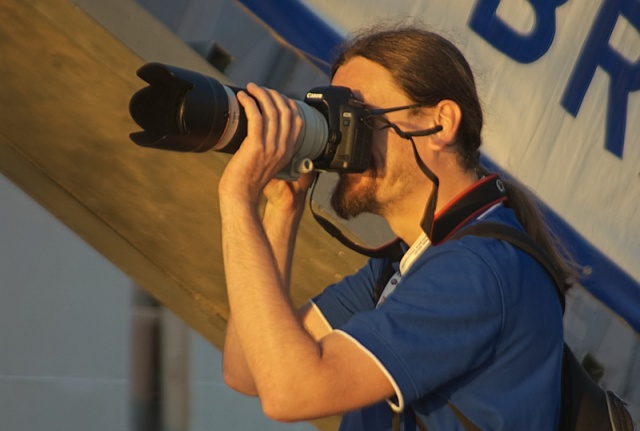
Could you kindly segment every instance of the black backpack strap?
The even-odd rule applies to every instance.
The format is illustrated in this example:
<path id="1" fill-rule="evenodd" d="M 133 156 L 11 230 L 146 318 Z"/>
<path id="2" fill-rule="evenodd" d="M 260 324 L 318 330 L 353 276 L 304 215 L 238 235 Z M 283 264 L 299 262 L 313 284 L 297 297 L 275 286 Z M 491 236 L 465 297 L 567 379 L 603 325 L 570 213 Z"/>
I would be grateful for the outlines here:
<path id="1" fill-rule="evenodd" d="M 527 234 L 511 226 L 500 223 L 492 222 L 480 222 L 469 227 L 457 233 L 452 239 L 457 239 L 463 236 L 470 235 L 493 238 L 505 241 L 524 251 L 534 258 L 548 273 L 553 280 L 563 311 L 565 308 L 565 298 L 561 286 L 565 286 L 565 282 L 560 275 L 560 273 L 542 247 L 537 243 Z"/>
<path id="2" fill-rule="evenodd" d="M 569 347 L 565 343 L 563 354 L 562 387 L 562 406 L 559 426 L 559 430 L 593 430 L 612 431 L 611 427 L 605 392 L 593 381 L 575 357 Z"/>

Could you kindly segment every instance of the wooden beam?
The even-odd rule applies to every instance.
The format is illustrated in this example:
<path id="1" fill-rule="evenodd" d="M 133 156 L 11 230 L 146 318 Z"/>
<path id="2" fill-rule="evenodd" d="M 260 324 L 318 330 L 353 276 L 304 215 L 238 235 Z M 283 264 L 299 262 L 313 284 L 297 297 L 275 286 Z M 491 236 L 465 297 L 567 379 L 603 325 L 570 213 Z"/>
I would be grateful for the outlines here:
<path id="1" fill-rule="evenodd" d="M 152 150 L 135 146 L 127 136 L 138 128 L 129 117 L 128 103 L 132 94 L 144 85 L 134 73 L 144 62 L 112 35 L 67 0 L 4 0 L 0 6 L 0 152 L 0 171 L 191 326 L 217 346 L 221 347 L 228 311 L 220 246 L 217 182 L 228 157 L 218 153 L 186 154 Z M 364 262 L 361 257 L 339 245 L 306 216 L 301 227 L 293 277 L 293 295 L 295 303 L 302 303 L 326 285 L 353 271 Z"/>

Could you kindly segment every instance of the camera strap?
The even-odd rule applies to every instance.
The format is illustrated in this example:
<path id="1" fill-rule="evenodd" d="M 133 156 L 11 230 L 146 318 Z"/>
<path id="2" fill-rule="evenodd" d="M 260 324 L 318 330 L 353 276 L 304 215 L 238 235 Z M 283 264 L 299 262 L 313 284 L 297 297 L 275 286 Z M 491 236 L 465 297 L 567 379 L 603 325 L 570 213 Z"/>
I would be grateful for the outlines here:
<path id="1" fill-rule="evenodd" d="M 399 261 L 402 257 L 405 251 L 399 237 L 379 247 L 368 247 L 360 244 L 351 239 L 346 235 L 342 231 L 334 222 L 320 214 L 314 208 L 313 203 L 313 194 L 317 183 L 318 173 L 312 186 L 311 195 L 309 202 L 310 211 L 315 220 L 324 230 L 341 243 L 348 248 L 360 254 L 373 258 L 389 258 L 395 261 Z"/>
<path id="2" fill-rule="evenodd" d="M 469 221 L 477 217 L 485 211 L 498 203 L 506 202 L 507 198 L 504 184 L 497 174 L 489 174 L 475 183 L 458 198 L 449 204 L 430 222 L 431 228 L 427 234 L 434 246 L 448 239 Z M 405 252 L 402 241 L 398 238 L 380 247 L 372 248 L 359 244 L 347 237 L 338 226 L 315 210 L 310 199 L 310 209 L 314 218 L 328 233 L 350 249 L 369 257 L 376 258 L 386 258 L 396 262 L 400 261 Z M 311 199 L 317 181 L 317 177 L 311 192 Z M 429 211 L 428 204 L 425 212 Z"/>

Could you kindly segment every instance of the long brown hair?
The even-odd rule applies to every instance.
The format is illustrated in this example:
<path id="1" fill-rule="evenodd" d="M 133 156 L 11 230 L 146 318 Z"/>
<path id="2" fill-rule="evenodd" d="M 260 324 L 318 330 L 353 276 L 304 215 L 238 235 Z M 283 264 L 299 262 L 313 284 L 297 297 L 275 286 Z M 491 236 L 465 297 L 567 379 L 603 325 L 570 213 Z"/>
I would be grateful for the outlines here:
<path id="1" fill-rule="evenodd" d="M 481 133 L 483 125 L 483 115 L 472 69 L 462 53 L 453 43 L 441 36 L 416 25 L 396 24 L 380 29 L 380 25 L 356 33 L 340 47 L 332 68 L 332 76 L 338 68 L 354 57 L 364 57 L 386 68 L 406 95 L 417 103 L 433 105 L 444 99 L 455 101 L 461 109 L 462 117 L 454 144 L 460 166 L 466 171 L 486 172 L 480 164 Z M 576 274 L 569 254 L 545 222 L 538 204 L 532 193 L 513 179 L 503 178 L 507 187 L 508 203 L 527 232 L 549 255 L 555 265 L 567 281 L 565 290 L 573 283 Z"/>

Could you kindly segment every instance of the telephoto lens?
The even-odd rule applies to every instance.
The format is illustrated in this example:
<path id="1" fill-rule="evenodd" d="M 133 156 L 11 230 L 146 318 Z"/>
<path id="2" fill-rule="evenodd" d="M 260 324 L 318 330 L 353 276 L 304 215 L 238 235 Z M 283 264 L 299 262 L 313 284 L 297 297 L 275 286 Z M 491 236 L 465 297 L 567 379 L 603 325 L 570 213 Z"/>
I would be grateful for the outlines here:
<path id="1" fill-rule="evenodd" d="M 244 110 L 236 98 L 236 93 L 242 89 L 225 85 L 212 78 L 196 72 L 158 63 L 148 63 L 137 70 L 137 75 L 149 84 L 134 94 L 130 100 L 129 109 L 132 118 L 144 130 L 130 134 L 131 141 L 141 146 L 183 152 L 204 152 L 210 150 L 234 154 L 246 136 L 247 122 Z M 329 139 L 329 130 L 327 122 L 322 113 L 305 103 L 295 100 L 304 123 L 298 139 L 291 166 L 280 176 L 296 178 L 300 173 L 313 169 L 313 160 L 322 155 Z"/>

